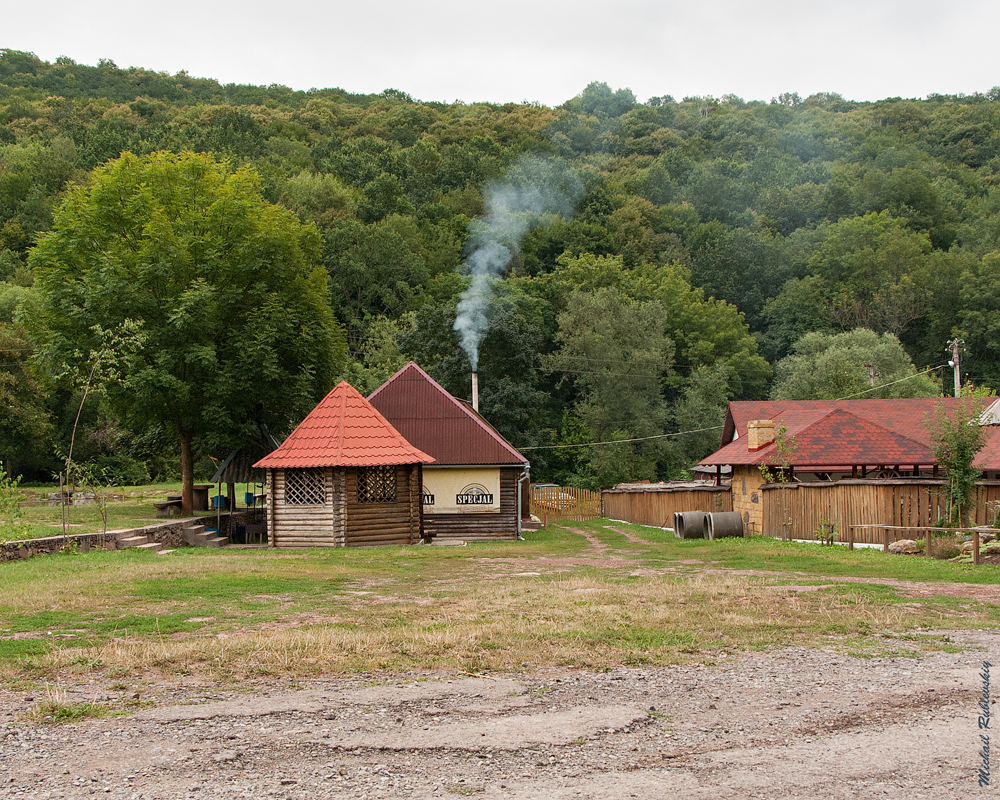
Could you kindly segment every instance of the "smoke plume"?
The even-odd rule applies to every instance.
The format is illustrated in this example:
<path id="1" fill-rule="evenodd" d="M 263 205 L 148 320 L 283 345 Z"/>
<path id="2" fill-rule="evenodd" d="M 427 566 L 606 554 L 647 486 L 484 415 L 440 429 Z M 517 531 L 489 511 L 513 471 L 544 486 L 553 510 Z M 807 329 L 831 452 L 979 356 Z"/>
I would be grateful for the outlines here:
<path id="1" fill-rule="evenodd" d="M 571 216 L 576 202 L 583 193 L 582 185 L 576 175 L 566 165 L 536 156 L 519 159 L 502 181 L 485 185 L 484 193 L 485 215 L 470 224 L 467 264 L 472 281 L 460 298 L 454 329 L 459 335 L 461 346 L 468 356 L 473 371 L 478 370 L 479 347 L 488 325 L 487 313 L 495 282 L 502 278 L 524 235 L 542 222 L 545 215 Z"/>

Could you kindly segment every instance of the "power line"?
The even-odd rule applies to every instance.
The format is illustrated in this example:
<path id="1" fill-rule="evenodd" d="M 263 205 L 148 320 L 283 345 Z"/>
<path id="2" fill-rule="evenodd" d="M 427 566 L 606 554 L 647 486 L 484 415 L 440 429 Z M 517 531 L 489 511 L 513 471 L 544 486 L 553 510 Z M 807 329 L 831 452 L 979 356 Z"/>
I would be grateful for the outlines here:
<path id="1" fill-rule="evenodd" d="M 919 373 L 878 386 L 847 396 L 836 399 L 838 400 L 849 399 L 873 392 L 889 386 L 909 380 L 943 368 L 947 364 L 943 364 L 931 368 Z"/>
<path id="2" fill-rule="evenodd" d="M 688 434 L 703 432 L 722 429 L 723 425 L 709 427 L 679 432 L 643 437 L 577 444 L 522 447 L 516 448 L 521 451 L 548 449 L 555 449 L 574 448 L 635 442 L 681 436 Z"/>

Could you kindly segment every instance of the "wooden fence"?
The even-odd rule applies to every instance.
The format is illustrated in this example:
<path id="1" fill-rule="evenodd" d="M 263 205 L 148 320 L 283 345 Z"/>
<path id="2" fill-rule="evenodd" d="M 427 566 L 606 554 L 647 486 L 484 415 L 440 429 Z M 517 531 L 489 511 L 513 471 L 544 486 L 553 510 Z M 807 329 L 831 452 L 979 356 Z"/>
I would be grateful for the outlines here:
<path id="1" fill-rule="evenodd" d="M 732 510 L 732 495 L 729 486 L 693 486 L 675 487 L 651 485 L 647 487 L 632 487 L 602 491 L 602 501 L 605 517 L 622 521 L 659 527 L 672 527 L 674 512 L 693 511 L 719 512 Z"/>
<path id="2" fill-rule="evenodd" d="M 835 525 L 837 541 L 847 541 L 848 526 L 875 526 L 920 527 L 933 525 L 938 519 L 947 516 L 947 501 L 943 489 L 946 481 L 937 479 L 910 478 L 872 481 L 852 480 L 764 485 L 760 487 L 763 517 L 763 534 L 777 538 L 815 540 L 822 524 Z M 972 525 L 991 525 L 995 519 L 1000 497 L 1000 481 L 981 481 L 978 486 L 972 517 Z M 878 528 L 860 528 L 853 537 L 856 542 L 883 544 L 883 534 Z"/>
<path id="3" fill-rule="evenodd" d="M 601 517 L 601 493 L 580 488 L 545 485 L 531 485 L 531 514 L 541 520 L 547 519 L 551 521 L 561 520 L 572 521 L 586 521 Z"/>

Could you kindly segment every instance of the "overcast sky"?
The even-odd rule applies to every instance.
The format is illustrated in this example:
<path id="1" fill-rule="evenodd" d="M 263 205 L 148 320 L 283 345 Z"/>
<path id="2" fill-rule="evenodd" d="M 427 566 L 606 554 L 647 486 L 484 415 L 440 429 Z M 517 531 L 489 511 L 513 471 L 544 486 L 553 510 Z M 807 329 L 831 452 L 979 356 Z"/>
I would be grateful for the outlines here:
<path id="1" fill-rule="evenodd" d="M 595 2 L 591 0 L 512 0 L 490 3 L 444 0 L 361 2 L 290 0 L 285 2 L 180 0 L 165 5 L 121 0 L 51 0 L 37 4 L 5 0 L 0 28 L 0 47 L 31 51 L 49 62 L 62 54 L 87 65 L 106 57 L 117 64 L 218 79 L 221 83 L 284 84 L 296 89 L 337 87 L 365 94 L 395 87 L 421 100 L 562 103 L 596 80 L 632 89 L 641 102 L 652 95 L 735 95 L 767 101 L 781 92 L 838 92 L 849 99 L 868 100 L 892 96 L 923 97 L 931 93 L 983 92 L 1000 83 L 995 37 L 1000 21 L 1000 3 L 981 0 L 953 0 L 949 3 L 920 0 L 684 0 Z"/>

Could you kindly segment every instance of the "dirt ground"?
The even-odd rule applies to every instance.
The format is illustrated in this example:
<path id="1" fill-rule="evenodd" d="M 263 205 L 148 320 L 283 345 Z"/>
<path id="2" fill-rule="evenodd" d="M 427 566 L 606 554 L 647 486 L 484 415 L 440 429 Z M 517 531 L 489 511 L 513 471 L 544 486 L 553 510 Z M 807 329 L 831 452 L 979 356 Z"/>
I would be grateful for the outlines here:
<path id="1" fill-rule="evenodd" d="M 152 705 L 132 716 L 47 727 L 23 721 L 22 715 L 43 698 L 0 690 L 0 797 L 41 798 L 441 798 L 452 796 L 537 799 L 702 798 L 980 798 L 997 791 L 977 785 L 981 743 L 977 723 L 984 660 L 1000 665 L 1000 631 L 936 631 L 951 638 L 956 651 L 897 658 L 854 658 L 834 652 L 796 648 L 729 656 L 714 664 L 625 669 L 602 673 L 566 670 L 507 676 L 372 675 L 296 682 L 252 681 L 241 688 L 174 683 L 146 684 L 140 695 Z M 67 688 L 65 702 L 107 701 L 123 696 L 97 681 Z M 885 640 L 885 653 L 906 647 L 907 641 Z"/>

